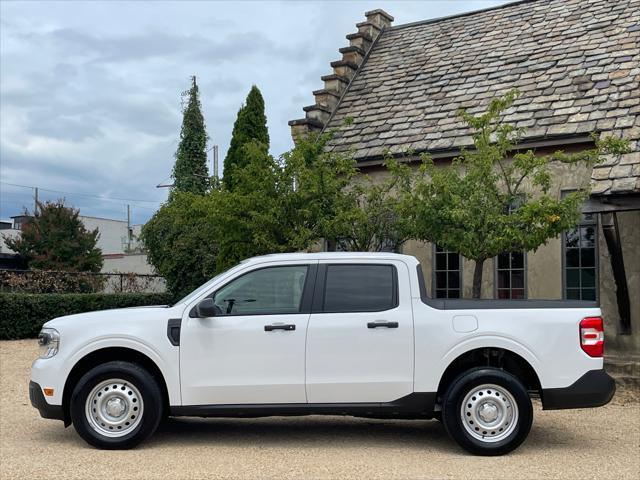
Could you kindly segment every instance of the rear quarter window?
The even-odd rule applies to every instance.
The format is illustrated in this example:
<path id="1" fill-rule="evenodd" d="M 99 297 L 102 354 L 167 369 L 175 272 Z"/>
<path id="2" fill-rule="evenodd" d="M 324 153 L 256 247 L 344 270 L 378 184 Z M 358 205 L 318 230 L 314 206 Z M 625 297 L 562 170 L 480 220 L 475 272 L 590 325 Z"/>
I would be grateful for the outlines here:
<path id="1" fill-rule="evenodd" d="M 341 264 L 327 266 L 323 307 L 323 312 L 370 312 L 388 310 L 397 307 L 398 299 L 397 272 L 395 266 L 384 264 Z"/>

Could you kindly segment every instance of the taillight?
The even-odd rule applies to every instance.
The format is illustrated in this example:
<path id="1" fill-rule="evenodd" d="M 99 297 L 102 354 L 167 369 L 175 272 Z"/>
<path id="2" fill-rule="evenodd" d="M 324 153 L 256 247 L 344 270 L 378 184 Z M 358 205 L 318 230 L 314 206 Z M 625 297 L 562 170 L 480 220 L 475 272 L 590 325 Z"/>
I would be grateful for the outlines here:
<path id="1" fill-rule="evenodd" d="M 580 323 L 580 339 L 581 347 L 590 357 L 602 357 L 604 352 L 604 338 L 603 321 L 601 317 L 586 317 Z"/>

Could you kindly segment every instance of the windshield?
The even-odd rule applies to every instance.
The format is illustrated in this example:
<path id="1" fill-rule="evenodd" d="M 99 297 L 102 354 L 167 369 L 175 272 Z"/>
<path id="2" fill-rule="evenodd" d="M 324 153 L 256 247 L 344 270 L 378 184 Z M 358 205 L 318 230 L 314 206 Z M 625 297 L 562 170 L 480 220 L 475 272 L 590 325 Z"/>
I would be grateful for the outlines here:
<path id="1" fill-rule="evenodd" d="M 232 268 L 217 275 L 178 301 L 173 304 L 187 303 L 194 299 L 205 291 L 220 278 L 225 275 L 234 271 L 241 267 L 247 260 L 244 260 Z"/>

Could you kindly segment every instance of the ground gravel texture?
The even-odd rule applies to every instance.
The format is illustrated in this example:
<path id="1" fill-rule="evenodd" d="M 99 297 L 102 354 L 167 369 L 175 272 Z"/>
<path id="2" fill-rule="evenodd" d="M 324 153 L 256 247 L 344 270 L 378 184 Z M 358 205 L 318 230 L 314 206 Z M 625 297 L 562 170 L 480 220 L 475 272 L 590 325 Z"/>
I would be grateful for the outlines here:
<path id="1" fill-rule="evenodd" d="M 77 436 L 73 428 L 64 429 L 61 422 L 42 419 L 28 401 L 28 380 L 30 366 L 38 351 L 33 340 L 0 342 L 1 378 L 0 417 L 0 478 L 5 479 L 84 479 L 117 478 L 146 479 L 164 478 L 173 480 L 208 478 L 284 479 L 359 478 L 365 479 L 450 478 L 487 479 L 640 479 L 640 405 L 637 392 L 624 392 L 609 405 L 598 409 L 542 412 L 536 405 L 534 424 L 529 438 L 518 450 L 507 456 L 495 458 L 473 457 L 460 450 L 447 436 L 441 424 L 435 421 L 394 421 L 328 417 L 271 418 L 265 419 L 186 419 L 170 420 L 148 441 L 133 451 L 99 451 L 88 446 Z"/>

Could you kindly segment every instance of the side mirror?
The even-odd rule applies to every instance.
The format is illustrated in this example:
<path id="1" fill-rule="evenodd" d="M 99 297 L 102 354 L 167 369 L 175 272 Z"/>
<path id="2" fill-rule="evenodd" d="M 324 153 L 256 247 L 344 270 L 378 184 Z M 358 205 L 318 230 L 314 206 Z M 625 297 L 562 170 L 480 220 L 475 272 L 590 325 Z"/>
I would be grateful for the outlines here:
<path id="1" fill-rule="evenodd" d="M 212 298 L 205 298 L 196 305 L 195 311 L 197 318 L 203 318 L 214 317 L 220 314 L 220 308 L 216 306 Z"/>

